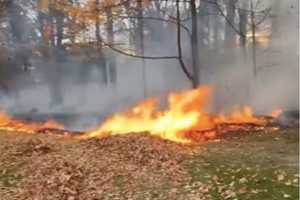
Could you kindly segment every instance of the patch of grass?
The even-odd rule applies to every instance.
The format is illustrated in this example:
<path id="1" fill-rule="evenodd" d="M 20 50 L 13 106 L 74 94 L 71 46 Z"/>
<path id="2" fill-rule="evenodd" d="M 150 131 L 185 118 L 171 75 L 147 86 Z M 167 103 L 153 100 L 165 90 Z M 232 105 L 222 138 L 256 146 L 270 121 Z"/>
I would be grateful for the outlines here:
<path id="1" fill-rule="evenodd" d="M 126 180 L 124 176 L 118 175 L 120 176 L 115 176 L 114 178 L 114 182 L 115 186 L 119 187 L 120 189 L 126 184 Z"/>
<path id="2" fill-rule="evenodd" d="M 161 183 L 154 187 L 152 184 L 149 184 L 149 181 L 145 180 L 141 180 L 138 189 L 137 187 L 138 194 L 137 199 L 160 199 L 158 200 L 170 199 L 169 197 L 170 193 L 169 193 L 172 188 L 171 183 L 169 179 L 170 178 L 166 176 L 162 181 Z M 162 174 L 161 176 L 165 176 L 165 175 Z M 174 198 L 175 197 L 171 198 L 174 199 Z"/>
<path id="3" fill-rule="evenodd" d="M 212 199 L 219 200 L 227 199 L 258 200 L 266 200 L 299 199 L 299 191 L 298 158 L 298 134 L 294 131 L 289 131 L 288 133 L 284 133 L 249 135 L 236 140 L 223 141 L 219 143 L 214 143 L 203 145 L 207 150 L 196 152 L 192 159 L 186 163 L 186 167 L 192 179 L 192 184 L 200 182 L 209 185 Z"/>
<path id="4" fill-rule="evenodd" d="M 225 199 L 252 199 L 263 200 L 265 199 L 280 200 L 284 198 L 297 199 L 299 198 L 298 189 L 298 177 L 285 168 L 281 167 L 248 166 L 242 165 L 232 165 L 228 164 L 224 165 L 218 165 L 206 163 L 198 164 L 200 163 L 192 163 L 189 167 L 189 171 L 192 178 L 192 183 L 201 182 L 212 186 L 211 194 L 214 199 L 223 199 L 227 196 L 229 197 Z"/>
<path id="5" fill-rule="evenodd" d="M 4 187 L 16 187 L 17 184 L 21 179 L 22 178 L 20 174 L 18 174 L 18 171 L 20 167 L 20 165 L 16 165 L 16 166 L 8 168 L 3 169 L 1 170 L 0 168 L 0 185 L 2 185 Z"/>

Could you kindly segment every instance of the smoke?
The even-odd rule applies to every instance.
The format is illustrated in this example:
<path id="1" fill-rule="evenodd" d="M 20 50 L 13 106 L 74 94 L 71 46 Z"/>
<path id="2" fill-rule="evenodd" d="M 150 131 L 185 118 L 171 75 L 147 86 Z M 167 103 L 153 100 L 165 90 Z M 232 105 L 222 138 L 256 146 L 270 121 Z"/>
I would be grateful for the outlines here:
<path id="1" fill-rule="evenodd" d="M 78 130 L 86 129 L 95 126 L 107 116 L 112 113 L 126 109 L 142 99 L 156 96 L 164 98 L 171 91 L 189 88 L 191 84 L 182 71 L 177 60 L 142 60 L 116 54 L 117 79 L 115 83 L 105 83 L 104 74 L 108 73 L 103 65 L 95 63 L 86 63 L 81 60 L 85 59 L 86 53 L 82 51 L 79 55 L 71 57 L 64 55 L 63 61 L 59 63 L 51 63 L 51 61 L 42 60 L 36 55 L 31 58 L 32 66 L 31 72 L 23 75 L 26 77 L 30 76 L 32 82 L 26 86 L 21 82 L 16 91 L 18 91 L 17 98 L 6 96 L 1 100 L 1 107 L 16 115 L 24 113 L 54 116 L 64 115 L 69 116 L 77 116 L 65 121 L 70 128 Z M 267 47 L 257 47 L 257 60 L 258 74 L 255 80 L 252 75 L 253 69 L 250 43 L 245 51 L 241 48 L 224 48 L 222 41 L 224 35 L 219 34 L 219 44 L 213 47 L 202 48 L 200 57 L 201 67 L 199 76 L 202 83 L 212 85 L 214 92 L 214 100 L 211 104 L 215 111 L 225 110 L 236 105 L 252 105 L 256 111 L 262 113 L 269 112 L 274 108 L 280 107 L 286 110 L 299 108 L 298 62 L 298 39 L 297 30 L 298 6 L 296 0 L 288 0 L 280 4 L 280 8 L 276 11 L 277 19 L 277 29 L 272 34 L 272 38 Z M 145 36 L 145 55 L 154 56 L 171 56 L 177 54 L 176 45 L 175 28 L 172 24 L 166 27 L 165 23 L 154 21 L 149 32 Z M 182 38 L 186 65 L 191 71 L 190 48 L 189 38 L 184 32 Z M 224 29 L 225 21 L 219 18 L 220 29 Z M 155 31 L 155 37 L 149 37 Z M 185 22 L 188 27 L 190 22 Z"/>
<path id="2" fill-rule="evenodd" d="M 251 42 L 245 52 L 242 48 L 224 49 L 220 48 L 216 50 L 203 50 L 201 55 L 204 67 L 202 71 L 201 78 L 206 83 L 213 85 L 215 89 L 215 109 L 220 110 L 239 104 L 245 104 L 250 105 L 259 113 L 266 113 L 275 108 L 279 107 L 285 110 L 299 110 L 299 76 L 298 59 L 299 53 L 298 44 L 299 40 L 298 35 L 298 1 L 291 0 L 287 1 L 265 1 L 265 8 L 270 6 L 272 10 L 270 21 L 266 21 L 266 27 L 262 26 L 259 30 L 264 31 L 271 31 L 271 40 L 265 45 L 258 46 L 256 50 L 257 68 L 257 74 L 256 79 L 253 75 L 253 66 Z M 269 25 L 273 25 L 272 30 Z"/>
<path id="3" fill-rule="evenodd" d="M 255 85 L 254 86 L 253 102 L 254 106 L 260 109 L 274 107 L 274 106 L 281 107 L 286 110 L 299 110 L 299 68 L 298 58 L 299 54 L 298 43 L 299 45 L 298 24 L 299 2 L 294 0 L 287 1 L 273 1 L 272 3 L 273 14 L 275 18 L 272 39 L 268 48 L 258 51 L 258 59 L 259 75 Z"/>

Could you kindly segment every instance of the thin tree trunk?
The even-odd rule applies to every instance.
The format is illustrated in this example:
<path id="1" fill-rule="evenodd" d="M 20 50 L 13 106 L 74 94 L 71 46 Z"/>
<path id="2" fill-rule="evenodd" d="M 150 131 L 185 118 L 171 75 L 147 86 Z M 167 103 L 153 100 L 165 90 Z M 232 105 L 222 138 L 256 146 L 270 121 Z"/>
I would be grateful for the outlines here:
<path id="1" fill-rule="evenodd" d="M 96 0 L 96 13 L 97 17 L 96 15 L 95 30 L 95 34 L 97 43 L 97 47 L 99 51 L 99 53 L 103 54 L 102 53 L 102 41 L 100 33 L 100 27 L 99 12 L 98 8 L 99 4 L 99 0 Z"/>
<path id="2" fill-rule="evenodd" d="M 273 46 L 275 42 L 273 41 L 277 41 L 275 40 L 279 38 L 277 37 L 280 36 L 279 27 L 279 17 L 280 9 L 282 2 L 282 0 L 274 0 L 273 4 L 272 5 L 272 15 L 271 13 L 272 19 L 272 23 L 271 38 L 271 42 L 273 42 Z"/>
<path id="3" fill-rule="evenodd" d="M 100 16 L 99 7 L 99 0 L 96 0 L 96 14 L 95 29 L 95 33 L 97 45 L 98 56 L 99 58 L 99 63 L 97 63 L 101 66 L 97 66 L 102 69 L 101 72 L 102 72 L 102 76 L 104 80 L 105 83 L 108 83 L 108 79 L 106 71 L 106 65 L 105 58 L 103 52 L 102 40 L 100 30 L 100 23 L 99 14 Z"/>
<path id="4" fill-rule="evenodd" d="M 62 42 L 64 35 L 63 36 L 64 30 L 64 13 L 63 13 L 60 11 L 56 11 L 55 15 L 56 23 L 56 44 L 59 49 L 63 48 L 62 47 Z"/>
<path id="5" fill-rule="evenodd" d="M 213 20 L 212 18 L 213 39 L 213 47 L 215 51 L 218 51 L 219 49 L 219 38 L 220 24 L 219 20 L 220 20 L 218 15 L 219 13 L 218 9 L 216 7 L 217 0 L 213 0 L 214 4 L 212 5 L 211 6 L 212 13 L 213 13 L 218 16 L 214 16 Z"/>
<path id="6" fill-rule="evenodd" d="M 247 32 L 247 27 L 248 19 L 246 10 L 247 8 L 247 4 L 244 2 L 242 6 L 242 9 L 239 9 L 239 27 L 240 31 L 243 35 L 242 37 L 241 34 L 239 38 L 240 42 L 240 44 L 244 49 L 246 46 L 246 37 L 243 36 L 246 36 Z"/>
<path id="7" fill-rule="evenodd" d="M 199 84 L 199 71 L 200 65 L 199 56 L 199 50 L 197 32 L 198 34 L 197 20 L 197 16 L 195 0 L 191 0 L 190 3 L 191 12 L 192 28 L 192 34 L 191 39 L 192 45 L 191 43 L 192 51 L 192 59 L 193 77 L 193 87 L 196 88 Z"/>
<path id="8" fill-rule="evenodd" d="M 107 18 L 106 26 L 107 34 L 107 39 L 109 44 L 112 45 L 113 45 L 114 41 L 113 23 L 113 19 L 112 10 L 110 6 L 107 6 L 107 8 L 105 10 Z M 111 83 L 115 83 L 116 81 L 116 64 L 115 57 L 112 51 L 111 54 L 111 55 L 108 61 L 108 66 L 109 82 Z"/>
<path id="9" fill-rule="evenodd" d="M 254 13 L 253 0 L 251 0 L 250 5 L 251 3 L 251 8 L 250 6 L 251 12 L 251 20 L 252 42 L 252 55 L 253 69 L 253 73 L 254 79 L 256 79 L 257 73 L 257 69 L 256 52 L 256 31 L 255 18 Z"/>
<path id="10" fill-rule="evenodd" d="M 144 56 L 144 30 L 143 11 L 143 4 L 141 0 L 137 0 L 138 17 L 137 20 L 137 34 L 138 38 L 137 45 L 138 54 L 142 56 Z M 147 95 L 146 72 L 145 59 L 142 59 L 142 72 L 143 90 L 143 95 L 145 99 Z"/>
<path id="11" fill-rule="evenodd" d="M 131 16 L 131 10 L 130 10 L 131 8 L 130 1 L 126 0 L 121 0 L 121 2 L 125 9 L 125 13 L 126 11 L 127 16 Z M 133 31 L 129 31 L 129 46 L 134 48 L 135 43 L 134 36 L 135 35 Z M 129 27 L 130 29 L 135 27 L 135 19 L 133 18 L 129 18 Z"/>
<path id="12" fill-rule="evenodd" d="M 199 46 L 201 49 L 207 47 L 205 46 L 209 46 L 209 34 L 210 30 L 209 23 L 209 11 L 210 3 L 206 2 L 207 1 L 202 1 L 199 8 L 198 18 L 200 23 L 200 28 L 199 26 L 198 34 L 200 38 L 199 42 Z"/>
<path id="13" fill-rule="evenodd" d="M 177 45 L 178 57 L 179 63 L 183 71 L 187 77 L 192 83 L 193 85 L 193 78 L 187 70 L 186 66 L 183 60 L 182 52 L 181 41 L 181 28 L 180 24 L 181 20 L 179 4 L 180 0 L 176 0 L 177 15 L 176 19 L 177 23 Z"/>
<path id="14" fill-rule="evenodd" d="M 246 48 L 247 42 L 247 36 L 246 38 L 247 32 L 248 16 L 247 9 L 249 9 L 248 6 L 248 0 L 243 0 L 241 4 L 241 7 L 238 11 L 239 17 L 239 29 L 241 34 L 239 34 L 239 40 L 240 46 L 243 50 L 243 55 L 245 63 L 247 59 L 247 46 Z"/>
<path id="15" fill-rule="evenodd" d="M 50 23 L 49 21 L 50 25 L 49 24 L 50 28 L 50 46 L 54 47 L 55 45 L 55 27 L 54 23 L 55 23 L 54 21 L 53 12 L 51 12 L 50 17 Z"/>
<path id="16" fill-rule="evenodd" d="M 234 47 L 235 41 L 235 36 L 236 34 L 232 27 L 229 23 L 226 23 L 225 32 L 225 46 L 230 48 L 233 47 Z M 227 0 L 226 7 L 227 12 L 226 16 L 228 20 L 229 21 L 233 24 L 234 24 L 235 14 L 237 0 Z"/>

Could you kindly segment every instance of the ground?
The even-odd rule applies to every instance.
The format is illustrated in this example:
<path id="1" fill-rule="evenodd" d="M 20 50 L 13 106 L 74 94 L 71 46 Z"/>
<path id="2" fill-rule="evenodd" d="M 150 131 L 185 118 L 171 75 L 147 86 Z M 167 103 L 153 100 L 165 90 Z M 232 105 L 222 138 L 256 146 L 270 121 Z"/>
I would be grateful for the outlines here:
<path id="1" fill-rule="evenodd" d="M 39 134 L 33 135 L 3 132 L 0 133 L 0 200 L 25 199 L 43 200 L 58 199 L 66 200 L 107 199 L 147 199 L 204 200 L 208 199 L 251 200 L 266 200 L 299 199 L 299 180 L 298 165 L 299 144 L 298 129 L 292 128 L 273 132 L 247 133 L 231 133 L 219 139 L 196 145 L 187 145 L 178 144 L 151 137 L 146 134 L 133 134 L 96 139 L 82 140 L 66 137 Z"/>

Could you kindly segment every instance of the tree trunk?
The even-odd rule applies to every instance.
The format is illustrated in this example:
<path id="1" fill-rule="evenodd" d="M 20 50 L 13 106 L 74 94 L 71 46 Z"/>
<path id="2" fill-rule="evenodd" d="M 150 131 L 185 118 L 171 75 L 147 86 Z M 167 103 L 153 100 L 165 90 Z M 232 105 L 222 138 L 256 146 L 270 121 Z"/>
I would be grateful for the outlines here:
<path id="1" fill-rule="evenodd" d="M 106 25 L 107 39 L 109 44 L 113 46 L 114 40 L 113 23 L 113 19 L 112 10 L 110 6 L 107 6 L 105 10 L 107 19 Z M 109 60 L 107 60 L 107 71 L 109 79 L 109 81 L 107 82 L 114 84 L 116 81 L 116 62 L 115 57 L 113 52 L 110 52 Z"/>
<path id="2" fill-rule="evenodd" d="M 195 0 L 191 0 L 190 3 L 191 14 L 192 26 L 191 46 L 192 48 L 192 60 L 193 78 L 193 87 L 196 88 L 199 84 L 199 67 L 200 69 L 199 52 L 198 39 L 197 35 L 198 31 L 197 23 L 197 14 Z"/>
<path id="3" fill-rule="evenodd" d="M 210 3 L 209 3 L 205 1 L 201 1 L 200 8 L 199 6 L 199 11 L 198 16 L 197 14 L 200 24 L 200 26 L 198 30 L 198 34 L 200 38 L 199 45 L 200 48 L 204 48 L 207 46 L 209 46 L 209 35 L 210 30 L 209 17 Z"/>
<path id="4" fill-rule="evenodd" d="M 217 0 L 213 0 L 214 5 L 210 5 L 211 11 L 213 15 L 214 13 L 212 20 L 211 18 L 211 22 L 213 37 L 213 47 L 216 52 L 219 50 L 219 42 L 220 38 L 219 36 L 219 32 L 221 32 L 220 23 L 219 11 L 216 7 Z"/>
<path id="5" fill-rule="evenodd" d="M 51 10 L 49 13 L 50 17 L 49 15 L 50 20 L 49 21 L 50 25 L 49 23 L 50 31 L 49 31 L 50 33 L 49 34 L 50 46 L 54 47 L 55 45 L 55 19 L 52 9 Z"/>
<path id="6" fill-rule="evenodd" d="M 98 59 L 99 57 L 98 70 L 99 68 L 102 74 L 102 77 L 105 83 L 108 83 L 108 78 L 106 72 L 106 65 L 105 58 L 103 52 L 102 40 L 100 30 L 100 21 L 99 17 L 100 13 L 99 8 L 99 0 L 96 0 L 96 14 L 95 29 L 95 34 L 97 45 Z"/>
<path id="7" fill-rule="evenodd" d="M 137 54 L 142 55 L 144 55 L 144 36 L 143 31 L 144 33 L 143 15 L 143 11 L 142 2 L 141 0 L 137 0 L 137 11 L 138 9 L 137 20 L 136 37 L 137 38 L 136 43 L 137 47 L 136 45 Z"/>
<path id="8" fill-rule="evenodd" d="M 179 4 L 180 0 L 176 0 L 176 5 L 177 15 L 176 19 L 177 23 L 177 48 L 179 64 L 180 64 L 181 68 L 187 77 L 192 83 L 193 86 L 193 78 L 188 71 L 185 64 L 183 60 L 182 52 L 181 39 L 181 25 L 180 27 L 181 19 L 180 8 Z"/>
<path id="9" fill-rule="evenodd" d="M 144 29 L 143 10 L 143 4 L 141 0 L 137 0 L 137 7 L 138 11 L 137 22 L 137 35 L 136 33 L 137 39 L 137 49 L 138 55 L 144 56 Z M 145 61 L 146 60 L 142 59 L 142 72 L 143 90 L 143 95 L 145 99 L 147 95 L 146 74 L 146 70 Z"/>
<path id="10" fill-rule="evenodd" d="M 233 25 L 235 20 L 235 16 L 236 6 L 237 0 L 227 0 L 226 5 L 226 10 L 227 12 L 226 17 L 229 22 L 232 22 L 230 23 L 232 24 L 227 23 L 226 22 L 225 33 L 225 45 L 227 48 L 231 48 L 235 46 L 235 38 L 236 34 L 234 30 L 233 31 L 232 23 Z"/>
<path id="11" fill-rule="evenodd" d="M 241 47 L 245 48 L 246 46 L 246 37 L 243 37 L 246 36 L 247 32 L 247 28 L 248 20 L 247 11 L 246 11 L 248 8 L 248 2 L 245 2 L 249 0 L 244 1 L 246 0 L 244 0 L 241 5 L 241 9 L 238 10 L 239 16 L 239 27 L 240 31 L 244 36 L 242 36 L 240 35 L 239 39 Z"/>
<path id="12" fill-rule="evenodd" d="M 241 8 L 238 10 L 239 18 L 239 32 L 240 30 L 239 39 L 239 46 L 242 48 L 243 52 L 244 61 L 247 62 L 247 32 L 248 18 L 248 14 L 247 10 L 249 10 L 249 0 L 243 0 L 240 5 Z"/>
<path id="13" fill-rule="evenodd" d="M 271 39 L 272 41 L 276 41 L 277 38 L 278 40 L 278 36 L 280 37 L 279 26 L 280 25 L 279 20 L 279 15 L 282 2 L 281 0 L 274 0 L 273 4 L 272 5 L 272 14 L 271 12 L 272 20 L 272 26 Z"/>
<path id="14" fill-rule="evenodd" d="M 251 9 L 250 7 L 251 13 L 251 23 L 252 39 L 252 54 L 253 70 L 253 75 L 255 81 L 257 74 L 257 70 L 256 53 L 256 33 L 255 16 L 254 14 L 255 10 L 254 12 L 253 0 L 251 0 L 250 5 L 251 3 Z"/>
<path id="15" fill-rule="evenodd" d="M 64 35 L 63 36 L 64 32 L 64 13 L 63 13 L 60 11 L 56 11 L 55 15 L 56 23 L 56 46 L 60 49 L 62 49 L 62 42 Z"/>
<path id="16" fill-rule="evenodd" d="M 131 16 L 131 6 L 130 1 L 126 0 L 121 0 L 121 2 L 124 7 L 125 11 L 127 15 L 127 16 Z M 132 48 L 134 48 L 135 42 L 134 37 L 135 39 L 134 35 L 135 37 L 135 32 L 133 31 L 129 31 L 129 46 Z M 129 27 L 130 29 L 135 27 L 135 20 L 134 18 L 130 18 L 128 19 L 129 23 Z"/>

